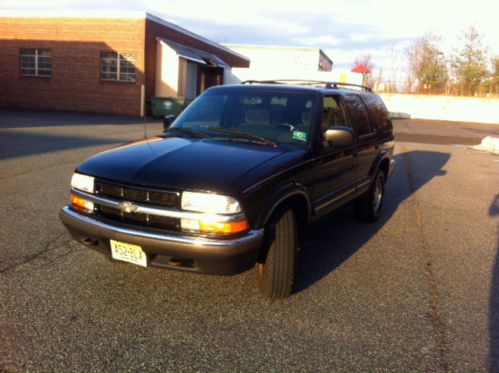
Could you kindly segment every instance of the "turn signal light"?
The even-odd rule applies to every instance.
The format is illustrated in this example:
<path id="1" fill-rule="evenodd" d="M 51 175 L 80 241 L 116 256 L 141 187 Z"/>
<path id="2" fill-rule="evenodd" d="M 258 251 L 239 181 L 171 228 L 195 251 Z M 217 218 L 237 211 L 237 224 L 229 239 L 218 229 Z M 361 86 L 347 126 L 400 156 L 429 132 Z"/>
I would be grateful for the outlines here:
<path id="1" fill-rule="evenodd" d="M 91 212 L 94 210 L 94 206 L 93 202 L 85 200 L 85 199 L 73 194 L 71 194 L 71 202 L 73 207 L 77 209 L 84 210 Z"/>
<path id="2" fill-rule="evenodd" d="M 219 222 L 198 220 L 186 219 L 181 219 L 181 225 L 182 229 L 196 232 L 214 234 L 232 234 L 239 233 L 245 231 L 249 229 L 249 225 L 247 220 L 243 220 L 234 222 Z"/>
<path id="3" fill-rule="evenodd" d="M 232 234 L 237 233 L 248 230 L 249 226 L 247 220 L 242 220 L 235 222 L 210 222 L 200 221 L 199 227 L 201 232 L 221 234 Z"/>

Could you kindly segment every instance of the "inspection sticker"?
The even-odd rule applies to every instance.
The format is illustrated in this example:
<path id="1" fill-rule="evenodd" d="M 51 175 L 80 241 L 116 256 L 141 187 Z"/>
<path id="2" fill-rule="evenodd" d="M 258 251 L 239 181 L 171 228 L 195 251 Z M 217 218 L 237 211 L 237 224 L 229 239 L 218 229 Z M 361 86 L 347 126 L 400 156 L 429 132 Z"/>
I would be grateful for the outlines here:
<path id="1" fill-rule="evenodd" d="M 303 141 L 307 141 L 307 133 L 305 132 L 295 130 L 295 131 L 292 132 L 293 139 Z"/>

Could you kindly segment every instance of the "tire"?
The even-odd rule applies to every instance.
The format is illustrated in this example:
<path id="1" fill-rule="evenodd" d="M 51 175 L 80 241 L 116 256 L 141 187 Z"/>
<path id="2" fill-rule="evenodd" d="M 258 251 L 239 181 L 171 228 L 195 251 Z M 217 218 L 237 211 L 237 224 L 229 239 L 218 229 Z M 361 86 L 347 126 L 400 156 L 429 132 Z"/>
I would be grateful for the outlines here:
<path id="1" fill-rule="evenodd" d="M 284 299 L 292 294 L 296 269 L 297 253 L 297 228 L 295 215 L 292 210 L 287 209 L 274 219 L 274 223 L 268 227 L 270 236 L 270 246 L 267 254 L 264 263 L 257 263 L 256 269 L 258 286 L 261 294 L 265 297 L 271 299 Z"/>
<path id="2" fill-rule="evenodd" d="M 356 219 L 362 222 L 374 222 L 378 220 L 383 203 L 385 191 L 385 177 L 383 171 L 378 171 L 371 187 L 366 194 L 354 203 L 354 212 Z"/>

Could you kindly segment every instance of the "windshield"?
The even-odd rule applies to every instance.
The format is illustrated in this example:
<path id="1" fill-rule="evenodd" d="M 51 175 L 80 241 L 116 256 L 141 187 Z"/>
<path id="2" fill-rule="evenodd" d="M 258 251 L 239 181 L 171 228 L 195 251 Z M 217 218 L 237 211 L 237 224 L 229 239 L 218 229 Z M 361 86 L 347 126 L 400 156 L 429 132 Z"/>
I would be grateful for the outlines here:
<path id="1" fill-rule="evenodd" d="M 288 144 L 300 146 L 307 146 L 310 135 L 314 98 L 313 94 L 295 93 L 244 91 L 212 91 L 204 94 L 194 101 L 178 118 L 170 130 L 185 134 L 187 129 L 192 133 L 196 132 L 203 137 L 210 137 L 234 141 L 238 140 L 265 145 L 277 145 Z"/>

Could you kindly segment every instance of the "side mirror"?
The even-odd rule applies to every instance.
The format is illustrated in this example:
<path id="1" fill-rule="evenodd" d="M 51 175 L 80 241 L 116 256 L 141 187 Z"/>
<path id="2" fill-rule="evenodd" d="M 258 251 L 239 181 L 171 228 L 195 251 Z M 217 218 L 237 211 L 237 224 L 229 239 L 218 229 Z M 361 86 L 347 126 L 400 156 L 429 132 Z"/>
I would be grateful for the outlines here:
<path id="1" fill-rule="evenodd" d="M 170 115 L 166 115 L 163 120 L 163 130 L 165 131 L 169 128 L 176 118 L 176 116 L 175 115 L 169 114 Z"/>
<path id="2" fill-rule="evenodd" d="M 347 147 L 353 145 L 355 142 L 355 135 L 352 129 L 345 127 L 333 126 L 328 129 L 324 134 L 325 140 L 329 142 L 334 147 Z"/>

